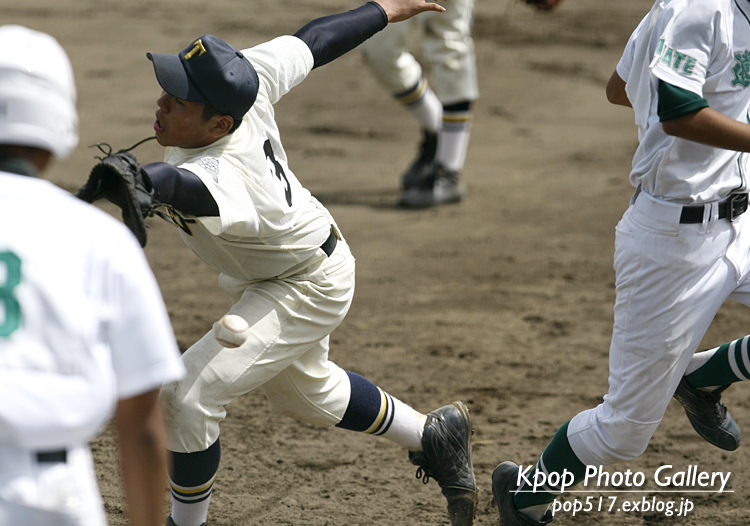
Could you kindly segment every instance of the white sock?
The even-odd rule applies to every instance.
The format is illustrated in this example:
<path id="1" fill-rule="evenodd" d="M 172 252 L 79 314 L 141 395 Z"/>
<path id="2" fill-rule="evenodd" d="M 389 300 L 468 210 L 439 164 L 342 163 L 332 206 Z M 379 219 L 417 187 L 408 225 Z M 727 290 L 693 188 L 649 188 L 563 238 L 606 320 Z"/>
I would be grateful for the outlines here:
<path id="1" fill-rule="evenodd" d="M 423 76 L 419 83 L 414 88 L 403 94 L 396 95 L 396 98 L 408 108 L 417 119 L 421 127 L 433 133 L 437 133 L 441 127 L 443 118 L 443 106 L 435 94 L 429 86 L 425 78 Z"/>
<path id="2" fill-rule="evenodd" d="M 187 488 L 176 486 L 170 479 L 170 484 L 172 488 L 172 507 L 171 516 L 176 526 L 200 526 L 207 522 L 208 511 L 212 493 L 212 487 L 214 479 L 213 477 L 209 483 L 201 488 Z M 197 491 L 202 496 L 194 497 L 186 497 L 189 493 Z M 177 500 L 175 496 L 175 491 L 179 492 L 181 500 Z M 206 486 L 210 488 L 207 493 L 202 491 Z M 190 499 L 197 499 L 190 502 L 182 502 Z"/>
<path id="3" fill-rule="evenodd" d="M 409 451 L 415 452 L 419 452 L 423 451 L 422 442 L 423 429 L 427 419 L 426 415 L 421 414 L 399 400 L 390 396 L 393 403 L 393 420 L 386 432 L 381 435 L 383 437 L 403 447 Z"/>
<path id="4" fill-rule="evenodd" d="M 443 117 L 443 124 L 438 136 L 438 142 L 436 160 L 448 170 L 453 171 L 460 171 L 464 165 L 469 143 L 471 128 L 471 120 L 472 116 L 471 112 L 444 112 Z"/>

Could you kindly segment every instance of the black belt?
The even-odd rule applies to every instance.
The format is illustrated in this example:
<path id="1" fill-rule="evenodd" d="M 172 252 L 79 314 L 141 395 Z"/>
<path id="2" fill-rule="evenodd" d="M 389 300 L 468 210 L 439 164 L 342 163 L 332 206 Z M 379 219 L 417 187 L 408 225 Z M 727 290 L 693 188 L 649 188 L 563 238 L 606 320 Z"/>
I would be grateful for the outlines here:
<path id="1" fill-rule="evenodd" d="M 333 225 L 331 227 L 330 234 L 324 243 L 320 247 L 326 254 L 329 258 L 335 250 L 338 240 Z"/>
<path id="2" fill-rule="evenodd" d="M 748 194 L 732 194 L 729 198 L 723 201 L 718 204 L 719 211 L 718 215 L 719 219 L 729 219 L 729 221 L 733 221 L 748 209 Z M 680 218 L 680 223 L 685 224 L 689 224 L 702 223 L 704 215 L 704 205 L 698 206 L 687 206 L 683 207 Z"/>
<path id="3" fill-rule="evenodd" d="M 36 458 L 37 462 L 42 463 L 63 463 L 67 462 L 67 451 L 63 449 L 63 450 L 52 451 L 36 452 Z"/>

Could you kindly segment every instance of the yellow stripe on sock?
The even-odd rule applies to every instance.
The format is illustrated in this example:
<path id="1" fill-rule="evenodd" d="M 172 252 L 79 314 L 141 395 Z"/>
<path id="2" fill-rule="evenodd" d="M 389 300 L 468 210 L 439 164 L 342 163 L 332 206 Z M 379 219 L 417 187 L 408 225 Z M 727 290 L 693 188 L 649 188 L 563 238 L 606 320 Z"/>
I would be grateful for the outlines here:
<path id="1" fill-rule="evenodd" d="M 208 483 L 203 486 L 197 488 L 189 489 L 177 485 L 170 480 L 169 481 L 171 487 L 175 492 L 186 495 L 200 493 L 206 491 L 211 487 L 214 482 L 215 477 L 213 477 Z"/>
<path id="2" fill-rule="evenodd" d="M 473 113 L 463 114 L 449 114 L 443 113 L 443 121 L 450 123 L 455 123 L 470 122 L 473 118 Z"/>
<path id="3" fill-rule="evenodd" d="M 378 389 L 381 395 L 381 406 L 380 413 L 374 424 L 367 430 L 366 429 L 365 433 L 371 434 L 379 429 L 387 413 L 388 406 L 387 405 L 387 398 L 384 392 L 379 388 Z"/>
<path id="4" fill-rule="evenodd" d="M 399 96 L 395 97 L 402 103 L 407 106 L 415 103 L 422 97 L 425 92 L 427 88 L 427 84 L 426 79 L 422 78 L 416 88 L 412 91 L 404 95 Z"/>

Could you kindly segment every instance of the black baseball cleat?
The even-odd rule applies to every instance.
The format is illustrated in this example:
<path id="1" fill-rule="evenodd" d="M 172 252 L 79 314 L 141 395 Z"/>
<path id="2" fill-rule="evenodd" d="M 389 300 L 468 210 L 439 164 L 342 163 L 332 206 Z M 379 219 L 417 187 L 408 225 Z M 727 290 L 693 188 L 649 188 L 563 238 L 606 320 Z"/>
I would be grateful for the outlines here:
<path id="1" fill-rule="evenodd" d="M 465 192 L 460 182 L 459 172 L 447 170 L 441 164 L 433 163 L 428 174 L 414 186 L 404 192 L 399 200 L 399 206 L 410 208 L 423 208 L 458 202 L 463 198 Z"/>
<path id="2" fill-rule="evenodd" d="M 721 393 L 730 385 L 725 385 L 711 392 L 702 391 L 689 385 L 683 376 L 673 397 L 681 403 L 690 422 L 698 434 L 707 441 L 715 446 L 725 450 L 732 451 L 738 449 L 742 436 L 741 430 L 721 400 Z"/>
<path id="3" fill-rule="evenodd" d="M 548 524 L 554 520 L 552 512 L 548 510 L 541 521 L 535 521 L 521 513 L 516 509 L 513 501 L 514 494 L 518 487 L 518 480 L 519 466 L 512 462 L 506 461 L 497 466 L 493 472 L 492 477 L 492 489 L 494 501 L 499 511 L 500 517 L 500 526 L 531 526 Z"/>
<path id="4" fill-rule="evenodd" d="M 415 475 L 426 484 L 431 478 L 437 481 L 448 502 L 447 507 L 452 526 L 472 526 L 478 501 L 476 485 L 471 456 L 471 441 L 472 429 L 468 409 L 462 402 L 458 401 L 428 413 L 422 439 L 423 452 L 417 453 L 409 452 L 409 458 L 412 464 L 419 466 Z"/>
<path id="5" fill-rule="evenodd" d="M 422 129 L 423 140 L 420 145 L 419 154 L 412 164 L 402 176 L 402 186 L 403 190 L 407 190 L 420 182 L 425 177 L 429 174 L 430 165 L 434 161 L 437 149 L 438 134 Z"/>

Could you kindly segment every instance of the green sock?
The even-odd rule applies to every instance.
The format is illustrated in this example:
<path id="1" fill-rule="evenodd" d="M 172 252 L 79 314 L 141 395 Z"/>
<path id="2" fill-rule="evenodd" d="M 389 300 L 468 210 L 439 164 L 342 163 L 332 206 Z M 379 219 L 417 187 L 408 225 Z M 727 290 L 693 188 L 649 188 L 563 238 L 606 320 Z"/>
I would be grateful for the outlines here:
<path id="1" fill-rule="evenodd" d="M 565 478 L 565 486 L 570 487 L 582 481 L 585 477 L 586 467 L 578 458 L 573 451 L 567 437 L 568 421 L 559 429 L 544 451 L 538 463 L 526 478 L 533 483 L 536 472 L 541 471 L 547 474 L 557 473 L 561 478 Z M 514 495 L 514 505 L 518 511 L 528 507 L 549 504 L 557 498 L 557 494 L 537 488 L 536 492 L 532 492 L 533 488 L 523 481 L 519 492 Z M 555 489 L 546 485 L 546 489 Z M 570 478 L 572 474 L 572 484 Z M 559 488 L 559 484 L 555 487 Z"/>
<path id="2" fill-rule="evenodd" d="M 748 351 L 748 336 L 735 341 L 723 344 L 705 364 L 685 377 L 689 385 L 695 388 L 726 385 L 750 378 Z"/>

